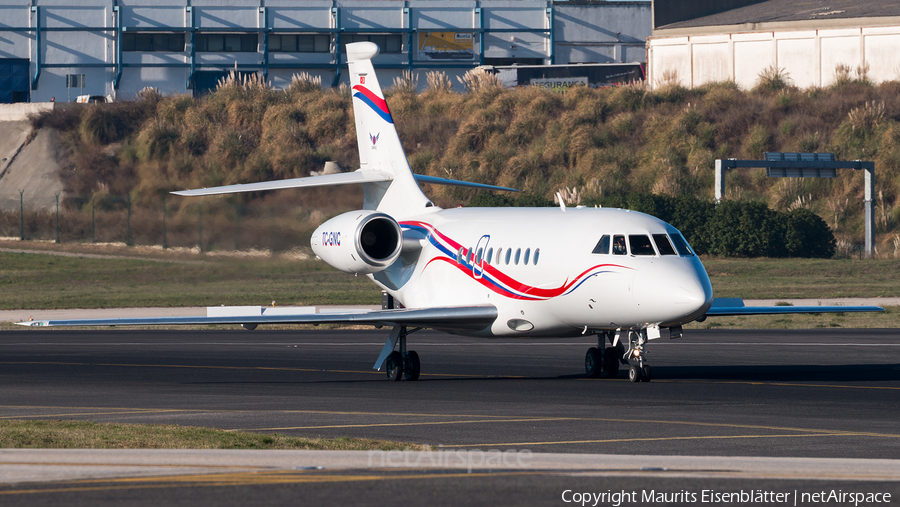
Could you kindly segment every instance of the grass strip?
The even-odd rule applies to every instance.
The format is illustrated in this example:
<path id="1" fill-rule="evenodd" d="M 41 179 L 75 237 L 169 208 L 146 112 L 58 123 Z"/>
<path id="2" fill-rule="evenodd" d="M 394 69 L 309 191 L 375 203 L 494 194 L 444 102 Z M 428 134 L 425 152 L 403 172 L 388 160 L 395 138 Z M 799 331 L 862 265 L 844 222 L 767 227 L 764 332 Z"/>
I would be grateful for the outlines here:
<path id="1" fill-rule="evenodd" d="M 748 299 L 836 298 L 841 297 L 900 297 L 900 270 L 895 259 L 811 259 L 735 258 L 703 257 L 702 261 L 709 275 L 715 297 L 741 297 Z"/>
<path id="2" fill-rule="evenodd" d="M 0 448 L 83 449 L 211 449 L 316 450 L 423 450 L 423 445 L 399 442 L 343 437 L 330 439 L 320 438 L 291 437 L 276 433 L 264 434 L 175 425 L 103 423 L 80 421 L 46 420 L 33 421 L 13 420 L 2 420 L 0 424 Z"/>
<path id="3" fill-rule="evenodd" d="M 884 313 L 836 313 L 746 316 L 718 317 L 709 317 L 703 322 L 693 322 L 684 326 L 685 329 L 889 329 L 900 328 L 900 307 L 892 306 L 887 306 Z"/>
<path id="4" fill-rule="evenodd" d="M 34 309 L 203 306 L 234 305 L 269 305 L 275 300 L 279 306 L 306 305 L 381 304 L 380 289 L 367 279 L 334 270 L 320 261 L 295 261 L 286 259 L 210 258 L 205 262 L 162 262 L 144 259 L 65 257 L 54 255 L 0 252 L 0 309 Z"/>

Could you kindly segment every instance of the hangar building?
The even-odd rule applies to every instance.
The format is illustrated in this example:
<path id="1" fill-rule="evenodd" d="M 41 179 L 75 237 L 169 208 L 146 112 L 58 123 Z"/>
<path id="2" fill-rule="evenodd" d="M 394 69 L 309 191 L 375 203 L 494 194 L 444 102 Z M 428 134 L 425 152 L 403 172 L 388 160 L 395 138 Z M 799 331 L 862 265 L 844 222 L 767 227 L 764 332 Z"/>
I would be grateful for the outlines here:
<path id="1" fill-rule="evenodd" d="M 383 53 L 374 61 L 376 68 L 387 69 L 383 81 L 388 84 L 405 69 L 416 71 L 444 70 L 452 79 L 479 65 L 645 62 L 645 40 L 651 29 L 651 2 L 582 1 L 562 2 L 526 0 L 505 1 L 363 0 L 78 0 L 0 0 L 0 102 L 37 102 L 73 100 L 77 95 L 103 95 L 126 100 L 148 85 L 167 93 L 204 93 L 230 70 L 259 74 L 276 87 L 286 87 L 294 74 L 305 72 L 322 77 L 323 84 L 333 86 L 346 81 L 345 43 L 368 40 L 379 43 Z"/>
<path id="2" fill-rule="evenodd" d="M 649 83 L 653 86 L 676 80 L 684 86 L 693 87 L 711 82 L 731 80 L 743 88 L 752 88 L 763 70 L 770 68 L 783 69 L 797 87 L 827 86 L 834 81 L 837 67 L 849 68 L 853 78 L 863 73 L 874 83 L 900 79 L 900 3 L 895 0 L 811 0 L 800 2 L 793 0 L 716 0 L 689 2 L 678 0 L 653 0 L 653 31 L 647 42 Z"/>

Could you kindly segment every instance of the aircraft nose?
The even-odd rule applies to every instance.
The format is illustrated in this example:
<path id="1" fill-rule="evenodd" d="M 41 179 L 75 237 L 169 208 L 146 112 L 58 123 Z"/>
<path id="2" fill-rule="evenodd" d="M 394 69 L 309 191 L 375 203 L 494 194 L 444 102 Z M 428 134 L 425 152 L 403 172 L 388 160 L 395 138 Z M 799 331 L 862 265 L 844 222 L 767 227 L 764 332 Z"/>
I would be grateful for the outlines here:
<path id="1" fill-rule="evenodd" d="M 634 300 L 642 312 L 659 316 L 661 320 L 674 320 L 696 313 L 706 305 L 712 298 L 711 288 L 707 288 L 693 266 L 687 265 L 679 259 L 672 259 L 677 262 L 668 262 L 657 260 L 649 262 L 639 269 L 634 281 Z"/>

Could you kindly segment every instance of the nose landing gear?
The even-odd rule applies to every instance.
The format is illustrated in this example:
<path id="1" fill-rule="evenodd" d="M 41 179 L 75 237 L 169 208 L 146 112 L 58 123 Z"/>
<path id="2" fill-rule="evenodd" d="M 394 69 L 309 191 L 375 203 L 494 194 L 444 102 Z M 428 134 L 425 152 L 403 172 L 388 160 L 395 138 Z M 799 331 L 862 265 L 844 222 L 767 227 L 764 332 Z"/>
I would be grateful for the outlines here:
<path id="1" fill-rule="evenodd" d="M 597 334 L 599 347 L 591 347 L 587 352 L 585 358 L 585 371 L 589 377 L 595 377 L 615 378 L 618 374 L 620 362 L 628 365 L 628 378 L 633 382 L 649 382 L 652 378 L 652 369 L 646 362 L 646 354 L 645 345 L 648 338 L 645 330 L 627 330 L 627 349 L 622 341 L 615 337 L 621 335 L 621 330 L 616 332 L 606 331 Z M 605 341 L 609 341 L 614 346 L 605 346 Z"/>
<path id="2" fill-rule="evenodd" d="M 652 371 L 650 366 L 646 362 L 646 357 L 647 351 L 643 349 L 647 341 L 646 331 L 643 330 L 639 331 L 628 331 L 628 348 L 623 356 L 629 362 L 629 380 L 633 382 L 650 382 L 652 378 Z"/>

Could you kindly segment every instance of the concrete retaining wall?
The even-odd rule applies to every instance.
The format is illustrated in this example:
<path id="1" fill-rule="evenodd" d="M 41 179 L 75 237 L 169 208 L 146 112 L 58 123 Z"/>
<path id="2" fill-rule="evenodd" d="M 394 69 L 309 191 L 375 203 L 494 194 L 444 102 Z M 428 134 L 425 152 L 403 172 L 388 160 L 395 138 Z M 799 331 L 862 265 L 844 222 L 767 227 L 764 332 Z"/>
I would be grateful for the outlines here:
<path id="1" fill-rule="evenodd" d="M 12 121 L 15 122 L 28 120 L 29 115 L 53 110 L 59 107 L 64 107 L 62 103 L 50 102 L 44 102 L 42 103 L 26 103 L 0 104 L 0 122 Z"/>

